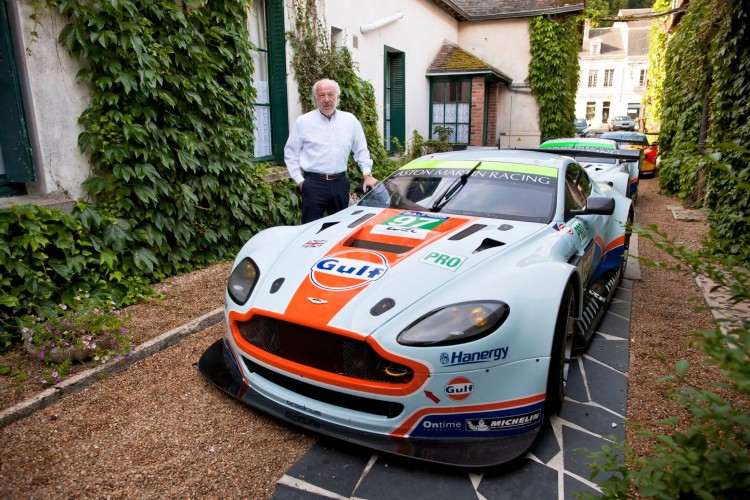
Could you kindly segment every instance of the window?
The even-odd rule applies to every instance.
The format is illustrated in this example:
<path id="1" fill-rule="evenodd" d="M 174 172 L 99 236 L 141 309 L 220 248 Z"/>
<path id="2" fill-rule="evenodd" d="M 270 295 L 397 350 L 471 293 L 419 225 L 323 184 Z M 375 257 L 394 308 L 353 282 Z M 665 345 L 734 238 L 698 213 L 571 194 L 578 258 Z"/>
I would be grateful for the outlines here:
<path id="1" fill-rule="evenodd" d="M 591 185 L 587 175 L 583 169 L 576 163 L 569 163 L 566 173 L 565 202 L 564 217 L 566 221 L 573 217 L 572 210 L 582 209 L 586 206 L 587 198 L 591 190 Z"/>
<path id="2" fill-rule="evenodd" d="M 254 70 L 251 83 L 257 92 L 254 111 L 254 155 L 255 159 L 283 161 L 283 149 L 288 133 L 286 82 L 285 38 L 283 0 L 259 0 L 254 2 L 248 18 L 249 39 L 257 48 L 253 54 Z"/>
<path id="3" fill-rule="evenodd" d="M 602 122 L 607 122 L 609 118 L 610 110 L 610 101 L 604 101 L 602 104 Z"/>
<path id="4" fill-rule="evenodd" d="M 431 110 L 431 127 L 433 139 L 438 139 L 439 135 L 435 131 L 438 126 L 451 129 L 448 139 L 448 143 L 469 143 L 469 135 L 471 96 L 471 79 L 464 79 L 455 81 L 434 81 L 431 86 L 432 101 Z"/>
<path id="5" fill-rule="evenodd" d="M 271 108 L 269 90 L 268 52 L 267 46 L 265 10 L 263 2 L 256 2 L 249 17 L 248 25 L 250 36 L 250 40 L 258 50 L 253 55 L 254 71 L 252 77 L 254 87 L 257 93 L 254 112 L 254 156 L 257 158 L 271 156 L 272 152 L 271 119 Z"/>
<path id="6" fill-rule="evenodd" d="M 588 88 L 592 88 L 597 86 L 598 70 L 589 70 L 588 77 Z"/>
<path id="7" fill-rule="evenodd" d="M 587 102 L 586 105 L 586 110 L 585 117 L 587 121 L 591 120 L 594 118 L 595 114 L 595 109 L 596 103 L 594 102 Z"/>
<path id="8" fill-rule="evenodd" d="M 614 69 L 606 69 L 604 72 L 604 79 L 603 86 L 606 87 L 612 87 L 613 85 L 614 73 Z"/>
<path id="9" fill-rule="evenodd" d="M 642 69 L 640 70 L 639 81 L 639 86 L 641 87 L 645 87 L 646 83 L 647 70 L 646 69 Z"/>

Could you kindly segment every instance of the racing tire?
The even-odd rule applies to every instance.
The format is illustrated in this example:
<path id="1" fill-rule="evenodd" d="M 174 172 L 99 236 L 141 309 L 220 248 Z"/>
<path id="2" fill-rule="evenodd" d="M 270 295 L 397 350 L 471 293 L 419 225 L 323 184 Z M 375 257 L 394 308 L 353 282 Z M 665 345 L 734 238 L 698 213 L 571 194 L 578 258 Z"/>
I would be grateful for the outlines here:
<path id="1" fill-rule="evenodd" d="M 547 383 L 545 403 L 545 415 L 557 414 L 560 410 L 564 397 L 569 369 L 572 357 L 573 345 L 573 338 L 576 314 L 576 307 L 572 282 L 568 283 L 565 288 L 555 324 L 555 330 L 551 352 Z"/>
<path id="2" fill-rule="evenodd" d="M 632 233 L 632 231 L 634 216 L 632 208 L 631 207 L 625 226 L 623 249 L 623 254 L 621 260 L 619 272 L 621 280 L 625 272 L 627 267 L 628 255 Z"/>

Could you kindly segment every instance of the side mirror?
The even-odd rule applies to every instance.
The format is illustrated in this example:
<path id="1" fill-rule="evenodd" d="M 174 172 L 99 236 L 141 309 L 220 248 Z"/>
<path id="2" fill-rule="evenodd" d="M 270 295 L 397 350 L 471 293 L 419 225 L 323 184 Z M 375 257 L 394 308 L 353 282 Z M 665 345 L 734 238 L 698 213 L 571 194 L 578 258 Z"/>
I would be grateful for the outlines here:
<path id="1" fill-rule="evenodd" d="M 570 211 L 575 215 L 611 215 L 614 213 L 615 205 L 615 199 L 607 197 L 592 196 L 587 199 L 587 204 L 583 209 Z"/>

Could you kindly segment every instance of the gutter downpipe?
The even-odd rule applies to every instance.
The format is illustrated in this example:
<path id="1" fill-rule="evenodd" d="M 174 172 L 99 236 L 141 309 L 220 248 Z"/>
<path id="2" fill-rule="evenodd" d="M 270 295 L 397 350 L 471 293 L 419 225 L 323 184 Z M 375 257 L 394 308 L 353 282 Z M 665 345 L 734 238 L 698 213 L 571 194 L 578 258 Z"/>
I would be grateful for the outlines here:
<path id="1" fill-rule="evenodd" d="M 397 12 L 389 16 L 373 22 L 360 25 L 360 32 L 363 34 L 376 30 L 400 19 L 403 17 L 403 13 L 401 11 L 397 11 Z"/>

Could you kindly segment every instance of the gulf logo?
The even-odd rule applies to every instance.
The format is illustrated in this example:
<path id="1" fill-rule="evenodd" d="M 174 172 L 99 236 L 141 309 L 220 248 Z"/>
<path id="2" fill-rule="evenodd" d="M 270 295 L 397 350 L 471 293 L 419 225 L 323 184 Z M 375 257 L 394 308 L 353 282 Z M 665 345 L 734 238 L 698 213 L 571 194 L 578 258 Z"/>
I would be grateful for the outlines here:
<path id="1" fill-rule="evenodd" d="M 342 291 L 359 288 L 379 279 L 386 274 L 389 269 L 387 259 L 381 254 L 373 251 L 363 250 L 347 250 L 328 255 L 318 261 L 310 269 L 310 279 L 314 285 L 325 290 Z"/>
<path id="2" fill-rule="evenodd" d="M 466 377 L 460 376 L 452 379 L 445 387 L 444 392 L 451 400 L 461 401 L 467 399 L 473 391 L 473 382 Z"/>

